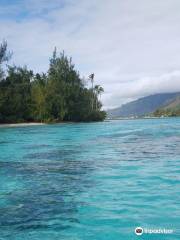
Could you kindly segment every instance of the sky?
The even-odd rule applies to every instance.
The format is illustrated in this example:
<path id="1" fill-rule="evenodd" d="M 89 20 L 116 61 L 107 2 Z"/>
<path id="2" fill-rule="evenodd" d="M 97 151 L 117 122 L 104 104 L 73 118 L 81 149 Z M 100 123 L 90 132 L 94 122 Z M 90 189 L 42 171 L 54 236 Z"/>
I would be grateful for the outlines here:
<path id="1" fill-rule="evenodd" d="M 94 71 L 96 84 L 102 85 L 105 91 L 102 97 L 103 104 L 105 109 L 113 108 L 127 102 L 150 94 L 180 91 L 180 0 L 83 0 L 0 0 L 0 42 L 4 39 L 8 41 L 8 48 L 13 51 L 13 57 L 11 63 L 18 65 L 25 65 L 37 72 L 42 72 L 47 71 L 50 57 L 55 46 L 57 47 L 58 51 L 65 51 L 67 55 L 71 56 L 82 77 L 86 78 Z"/>

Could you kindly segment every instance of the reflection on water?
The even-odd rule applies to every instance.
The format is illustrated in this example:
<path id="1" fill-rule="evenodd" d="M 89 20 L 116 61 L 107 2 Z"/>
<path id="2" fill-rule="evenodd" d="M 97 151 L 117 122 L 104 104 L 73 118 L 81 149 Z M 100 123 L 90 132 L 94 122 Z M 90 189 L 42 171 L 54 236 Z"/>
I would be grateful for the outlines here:
<path id="1" fill-rule="evenodd" d="M 35 239 L 41 240 L 70 239 L 93 239 L 97 240 L 114 239 L 135 239 L 134 230 L 135 226 L 150 227 L 162 227 L 171 228 L 176 231 L 170 238 L 178 239 L 180 218 L 178 214 L 180 195 L 179 185 L 180 135 L 180 118 L 172 119 L 120 121 L 86 124 L 69 124 L 0 129 L 0 239 L 10 240 Z M 168 236 L 159 235 L 158 239 L 170 239 Z M 156 236 L 151 236 L 147 239 L 157 239 Z"/>

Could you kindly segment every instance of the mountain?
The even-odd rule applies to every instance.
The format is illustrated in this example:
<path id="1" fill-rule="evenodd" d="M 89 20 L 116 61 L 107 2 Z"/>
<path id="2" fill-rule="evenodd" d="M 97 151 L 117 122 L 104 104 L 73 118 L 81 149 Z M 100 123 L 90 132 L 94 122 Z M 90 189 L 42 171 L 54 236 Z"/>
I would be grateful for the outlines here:
<path id="1" fill-rule="evenodd" d="M 168 103 L 167 105 L 160 108 L 155 111 L 153 115 L 156 116 L 180 116 L 180 96 L 177 96 L 177 97 Z"/>
<path id="2" fill-rule="evenodd" d="M 177 93 L 164 93 L 156 94 L 152 95 L 137 99 L 137 100 L 124 104 L 120 107 L 113 109 L 107 111 L 108 117 L 124 117 L 141 116 L 149 114 L 154 112 L 158 109 L 162 107 L 168 106 L 168 104 L 172 103 L 176 98 L 180 96 L 180 92 L 175 92 Z"/>

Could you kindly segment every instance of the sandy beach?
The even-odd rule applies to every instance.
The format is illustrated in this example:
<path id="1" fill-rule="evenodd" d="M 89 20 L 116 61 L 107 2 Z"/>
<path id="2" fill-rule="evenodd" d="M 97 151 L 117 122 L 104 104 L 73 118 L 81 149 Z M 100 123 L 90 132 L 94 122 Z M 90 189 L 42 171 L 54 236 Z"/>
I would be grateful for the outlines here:
<path id="1" fill-rule="evenodd" d="M 45 123 L 14 123 L 10 124 L 0 124 L 0 128 L 7 127 L 23 127 L 34 126 L 45 125 Z"/>

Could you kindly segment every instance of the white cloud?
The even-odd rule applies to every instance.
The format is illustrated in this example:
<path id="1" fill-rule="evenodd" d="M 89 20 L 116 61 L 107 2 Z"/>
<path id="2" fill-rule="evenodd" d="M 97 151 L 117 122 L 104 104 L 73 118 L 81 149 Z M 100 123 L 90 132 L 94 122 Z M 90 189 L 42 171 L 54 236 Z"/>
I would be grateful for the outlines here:
<path id="1" fill-rule="evenodd" d="M 157 76 L 139 78 L 129 82 L 123 82 L 119 83 L 109 84 L 105 87 L 110 90 L 109 91 L 104 99 L 104 104 L 110 108 L 115 106 L 117 107 L 119 106 L 118 101 L 122 102 L 120 103 L 125 103 L 132 100 L 136 99 L 140 97 L 157 93 L 162 93 L 175 92 L 180 91 L 180 71 L 175 71 L 168 73 Z M 109 106 L 109 102 L 113 104 Z"/>
<path id="2" fill-rule="evenodd" d="M 149 1 L 139 0 L 135 1 L 131 0 L 90 0 L 68 0 L 64 1 L 56 0 L 52 1 L 42 0 L 37 1 L 33 0 L 26 0 L 10 6 L 4 6 L 0 7 L 0 22 L 1 36 L 8 40 L 9 46 L 14 52 L 13 60 L 19 64 L 25 64 L 37 71 L 45 71 L 48 66 L 48 61 L 55 45 L 60 50 L 64 50 L 73 57 L 75 63 L 81 74 L 87 76 L 91 71 L 95 72 L 97 83 L 103 85 L 105 89 L 105 93 L 102 99 L 106 107 L 118 106 L 122 103 L 138 97 L 159 92 L 165 92 L 180 91 L 180 82 L 179 78 L 180 62 L 180 36 L 179 27 L 180 17 L 179 13 L 180 7 L 180 0 L 153 0 Z"/>

